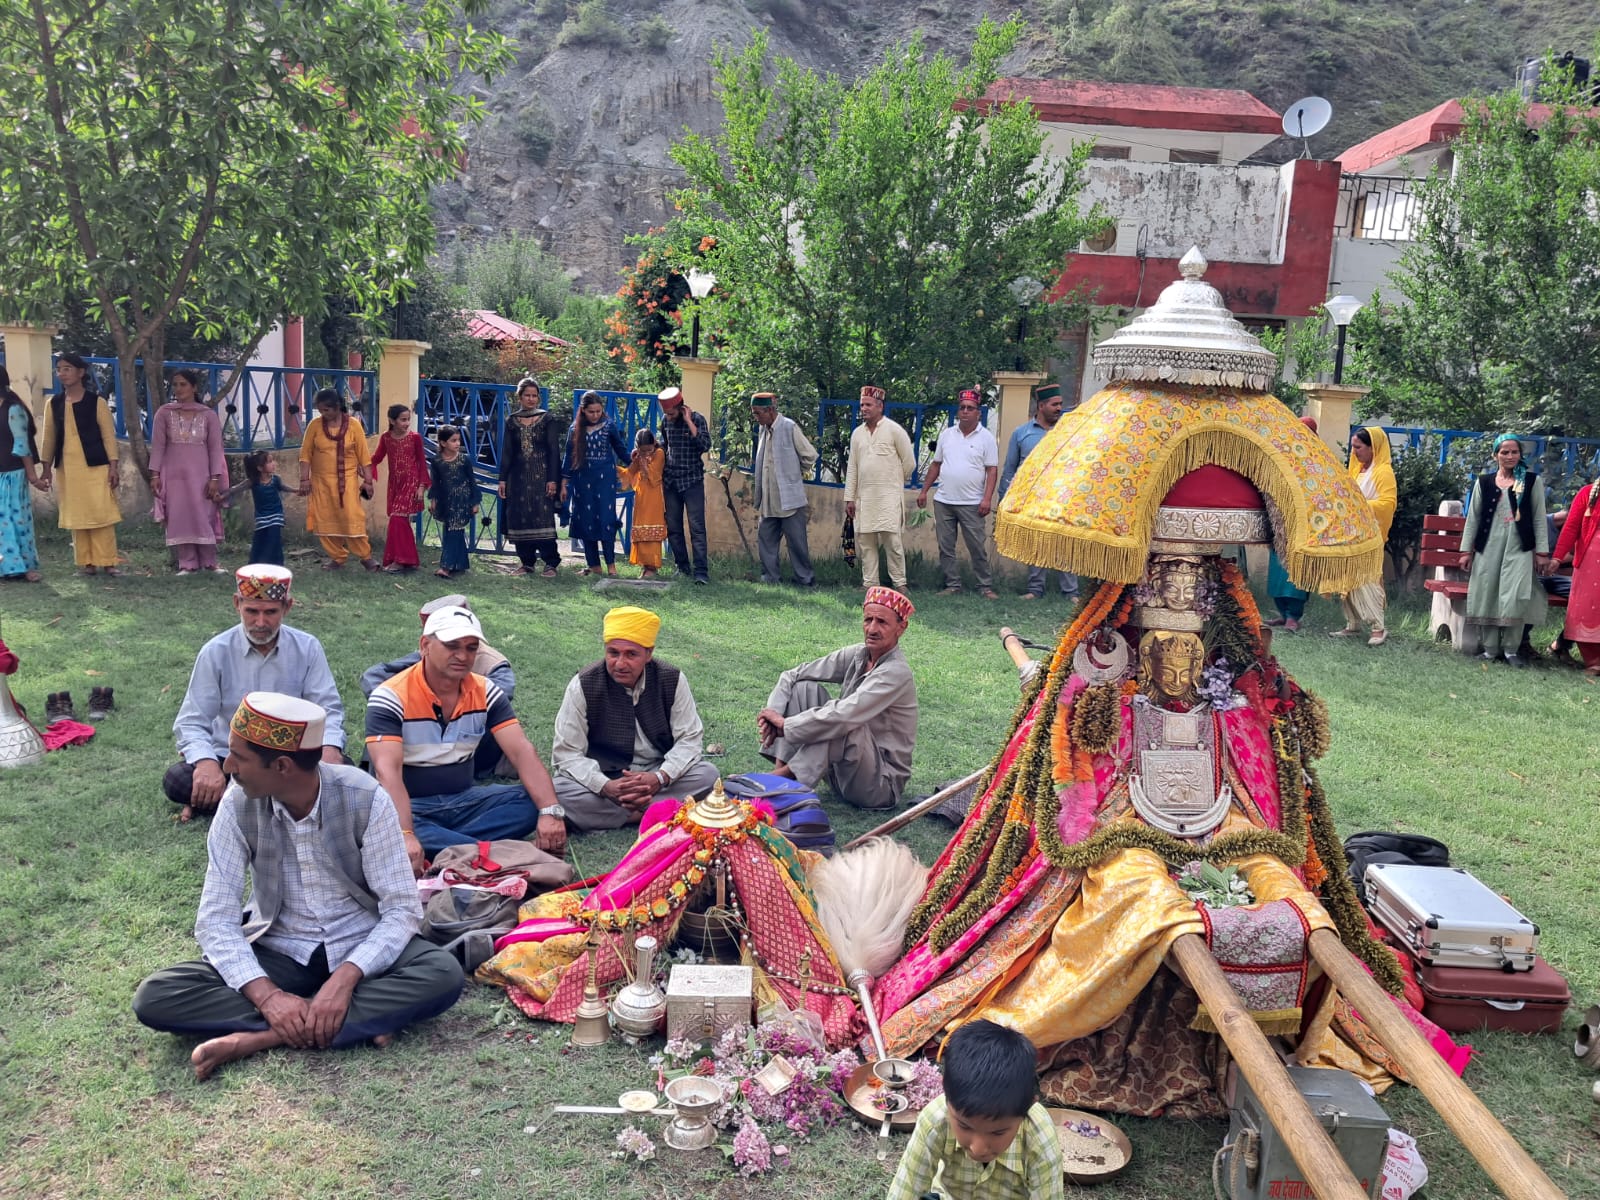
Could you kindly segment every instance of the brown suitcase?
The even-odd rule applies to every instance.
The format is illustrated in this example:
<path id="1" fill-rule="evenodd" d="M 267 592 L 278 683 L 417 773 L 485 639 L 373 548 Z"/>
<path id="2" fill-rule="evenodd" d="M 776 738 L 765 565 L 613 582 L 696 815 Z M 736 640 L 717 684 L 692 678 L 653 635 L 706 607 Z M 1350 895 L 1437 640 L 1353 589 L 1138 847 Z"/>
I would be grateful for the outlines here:
<path id="1" fill-rule="evenodd" d="M 1572 996 L 1566 980 L 1541 957 L 1536 955 L 1533 967 L 1526 972 L 1504 973 L 1465 967 L 1446 967 L 1418 964 L 1417 975 L 1425 997 L 1423 1014 L 1449 1032 L 1468 1032 L 1483 1029 L 1539 1033 L 1557 1032 Z"/>

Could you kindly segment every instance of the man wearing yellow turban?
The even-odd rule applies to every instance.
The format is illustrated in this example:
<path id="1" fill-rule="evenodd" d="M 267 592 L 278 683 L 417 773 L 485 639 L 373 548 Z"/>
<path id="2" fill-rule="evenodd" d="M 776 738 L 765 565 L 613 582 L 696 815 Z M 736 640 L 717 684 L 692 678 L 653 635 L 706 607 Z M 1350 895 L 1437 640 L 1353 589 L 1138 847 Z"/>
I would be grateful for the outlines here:
<path id="1" fill-rule="evenodd" d="M 714 785 L 719 775 L 703 754 L 703 727 L 686 677 L 680 670 L 653 657 L 661 622 L 656 614 L 632 605 L 608 611 L 603 624 L 604 658 L 583 669 L 569 682 L 556 717 L 553 756 L 556 794 L 570 824 L 580 830 L 618 828 L 635 823 L 659 794 L 681 797 L 702 795 Z"/>

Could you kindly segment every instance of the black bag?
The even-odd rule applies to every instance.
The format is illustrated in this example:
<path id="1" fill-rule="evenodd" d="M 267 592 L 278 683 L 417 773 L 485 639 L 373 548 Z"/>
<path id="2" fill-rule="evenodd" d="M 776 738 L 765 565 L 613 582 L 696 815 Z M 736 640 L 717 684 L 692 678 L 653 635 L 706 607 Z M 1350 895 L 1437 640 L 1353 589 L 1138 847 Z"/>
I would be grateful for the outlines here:
<path id="1" fill-rule="evenodd" d="M 1450 866 L 1448 847 L 1444 843 L 1423 835 L 1376 831 L 1367 831 L 1351 835 L 1343 844 L 1350 862 L 1349 873 L 1358 895 L 1365 904 L 1364 877 L 1367 866 L 1374 863 L 1443 867 Z"/>

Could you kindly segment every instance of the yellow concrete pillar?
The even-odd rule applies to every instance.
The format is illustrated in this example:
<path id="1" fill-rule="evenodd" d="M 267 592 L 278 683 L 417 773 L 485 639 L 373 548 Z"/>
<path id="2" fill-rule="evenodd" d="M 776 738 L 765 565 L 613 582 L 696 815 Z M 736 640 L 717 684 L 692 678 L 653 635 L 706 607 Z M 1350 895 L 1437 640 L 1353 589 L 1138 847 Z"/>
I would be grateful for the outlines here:
<path id="1" fill-rule="evenodd" d="M 1325 383 L 1305 383 L 1301 386 L 1307 397 L 1303 415 L 1317 420 L 1319 437 L 1333 450 L 1340 463 L 1347 461 L 1349 432 L 1353 422 L 1353 404 L 1371 390 L 1367 387 Z"/>
<path id="2" fill-rule="evenodd" d="M 691 410 L 706 418 L 708 425 L 715 436 L 716 422 L 713 405 L 713 380 L 723 365 L 719 360 L 702 358 L 679 357 L 674 360 L 681 370 L 681 388 L 685 402 Z"/>
<path id="3" fill-rule="evenodd" d="M 994 432 L 1003 458 L 1012 434 L 1030 418 L 1033 388 L 1048 378 L 1045 373 L 1022 371 L 997 371 L 990 376 L 1000 390 L 998 405 L 998 427 Z"/>
<path id="4" fill-rule="evenodd" d="M 377 437 L 382 437 L 387 430 L 386 409 L 393 404 L 403 404 L 414 410 L 420 397 L 420 357 L 431 348 L 431 343 L 405 339 L 389 339 L 380 342 L 376 395 L 364 398 L 364 403 L 374 405 Z M 386 491 L 390 473 L 386 466 L 379 468 L 372 501 L 367 506 L 368 533 L 381 534 L 387 530 Z M 376 449 L 376 437 L 371 448 Z"/>
<path id="5" fill-rule="evenodd" d="M 53 375 L 52 360 L 53 337 L 60 331 L 56 326 L 23 324 L 19 325 L 0 325 L 0 334 L 3 338 L 6 366 L 13 388 L 35 413 L 36 419 L 42 421 L 44 399 L 48 394 Z"/>

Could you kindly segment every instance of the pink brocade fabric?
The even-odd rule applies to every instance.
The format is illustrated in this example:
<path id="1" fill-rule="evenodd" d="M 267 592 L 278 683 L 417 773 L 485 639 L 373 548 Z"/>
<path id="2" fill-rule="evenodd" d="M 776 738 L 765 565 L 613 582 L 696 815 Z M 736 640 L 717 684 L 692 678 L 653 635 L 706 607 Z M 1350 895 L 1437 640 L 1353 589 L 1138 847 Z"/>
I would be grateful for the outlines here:
<path id="1" fill-rule="evenodd" d="M 1221 717 L 1230 758 L 1249 795 L 1270 828 L 1281 831 L 1281 807 L 1278 787 L 1276 762 L 1268 726 L 1254 709 L 1247 706 L 1223 713 Z"/>

